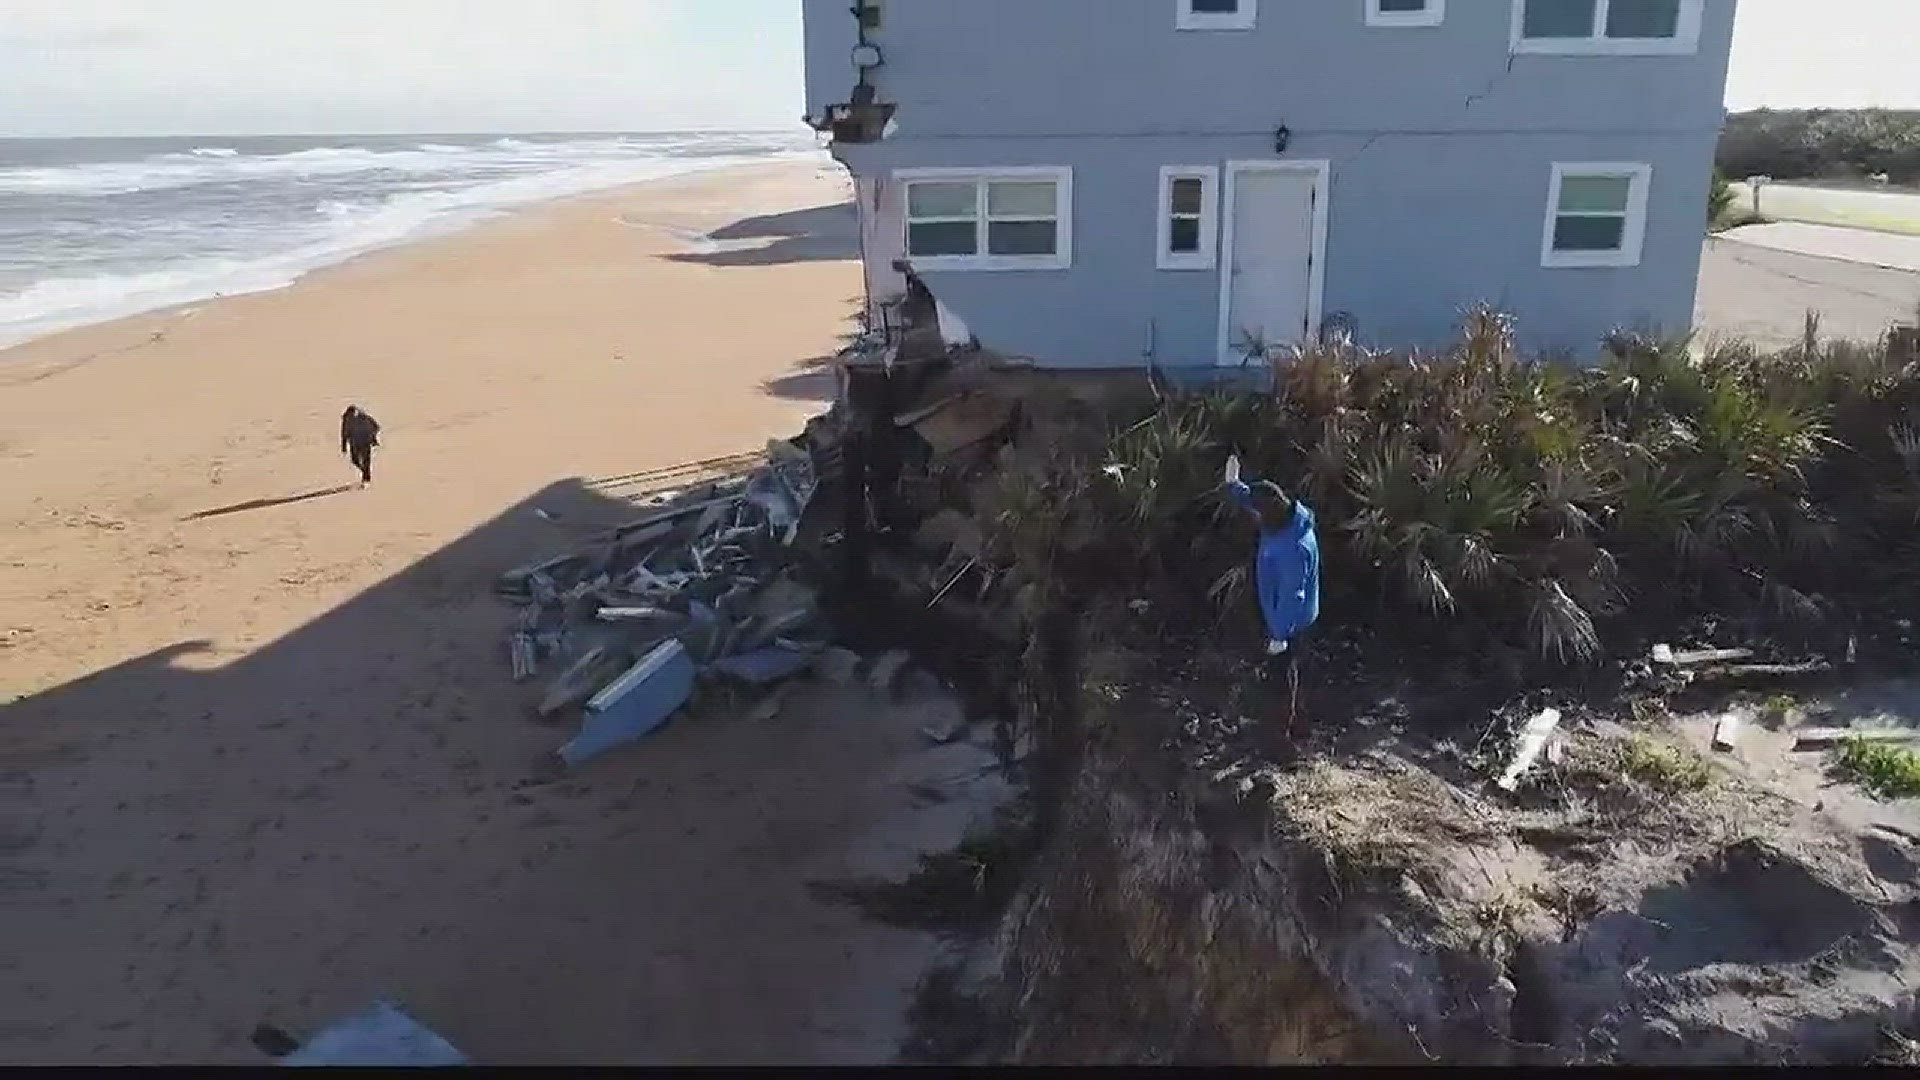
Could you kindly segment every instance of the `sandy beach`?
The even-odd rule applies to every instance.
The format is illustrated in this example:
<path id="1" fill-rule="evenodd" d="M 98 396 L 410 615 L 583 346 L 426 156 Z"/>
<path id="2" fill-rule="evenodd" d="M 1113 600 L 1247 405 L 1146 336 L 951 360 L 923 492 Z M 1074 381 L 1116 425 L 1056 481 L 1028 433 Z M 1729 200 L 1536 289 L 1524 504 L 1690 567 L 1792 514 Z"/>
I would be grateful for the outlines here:
<path id="1" fill-rule="evenodd" d="M 263 1019 L 304 1030 L 391 993 L 482 1062 L 883 1062 L 898 1040 L 898 1005 L 931 947 L 806 898 L 807 878 L 846 869 L 874 847 L 861 825 L 897 796 L 874 779 L 912 735 L 861 725 L 871 705 L 822 688 L 802 696 L 777 729 L 730 720 L 674 725 L 637 754 L 552 786 L 524 788 L 532 764 L 565 737 L 528 719 L 529 688 L 510 684 L 501 639 L 510 612 L 488 596 L 496 573 L 624 516 L 633 473 L 745 451 L 797 430 L 832 391 L 819 363 L 838 346 L 860 288 L 844 179 L 822 160 L 685 177 L 543 206 L 459 234 L 365 257 L 273 293 L 227 298 L 42 339 L 0 354 L 0 703 L 0 868 L 6 935 L 0 1062 L 259 1062 L 246 1034 Z M 336 442 L 340 410 L 353 401 L 384 425 L 373 486 L 361 491 Z"/>

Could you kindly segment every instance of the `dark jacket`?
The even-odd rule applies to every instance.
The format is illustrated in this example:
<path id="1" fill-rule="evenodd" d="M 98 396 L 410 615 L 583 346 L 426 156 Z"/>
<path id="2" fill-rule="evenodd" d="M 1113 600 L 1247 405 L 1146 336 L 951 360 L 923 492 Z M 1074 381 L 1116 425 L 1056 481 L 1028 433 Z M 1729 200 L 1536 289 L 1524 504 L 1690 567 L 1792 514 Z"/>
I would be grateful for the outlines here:
<path id="1" fill-rule="evenodd" d="M 341 446 L 343 453 L 353 446 L 377 446 L 380 426 L 369 414 L 357 411 L 351 411 L 343 415 L 341 427 Z"/>

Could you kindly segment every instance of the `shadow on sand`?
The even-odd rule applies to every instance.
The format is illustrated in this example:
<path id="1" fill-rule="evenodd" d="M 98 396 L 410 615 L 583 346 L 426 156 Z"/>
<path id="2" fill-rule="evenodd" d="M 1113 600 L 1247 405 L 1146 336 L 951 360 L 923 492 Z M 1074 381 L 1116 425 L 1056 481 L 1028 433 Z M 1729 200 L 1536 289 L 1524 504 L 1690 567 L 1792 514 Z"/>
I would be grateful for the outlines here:
<path id="1" fill-rule="evenodd" d="M 180 519 L 187 522 L 209 519 L 234 514 L 276 507 L 340 495 L 354 490 L 353 485 L 342 485 L 286 497 L 252 500 L 194 513 Z"/>
<path id="2" fill-rule="evenodd" d="M 671 261 L 720 267 L 774 265 L 800 262 L 853 260 L 859 258 L 859 231 L 852 203 L 842 203 L 744 219 L 710 232 L 706 238 L 723 246 L 722 250 L 706 252 L 684 252 L 666 256 Z M 767 241 L 757 246 L 734 246 L 744 241 Z"/>

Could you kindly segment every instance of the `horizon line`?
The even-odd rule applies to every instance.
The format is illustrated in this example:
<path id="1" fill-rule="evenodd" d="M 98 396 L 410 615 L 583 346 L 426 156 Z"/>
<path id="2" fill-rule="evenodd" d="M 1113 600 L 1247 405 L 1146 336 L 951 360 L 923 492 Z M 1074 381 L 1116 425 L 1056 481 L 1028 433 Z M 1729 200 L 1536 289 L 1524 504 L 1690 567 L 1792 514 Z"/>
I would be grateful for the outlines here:
<path id="1" fill-rule="evenodd" d="M 761 135 L 792 134 L 811 130 L 797 122 L 791 127 L 685 127 L 664 129 L 535 129 L 451 130 L 335 131 L 273 132 L 175 132 L 44 134 L 0 132 L 0 140 L 19 141 L 44 141 L 98 139 L 131 139 L 398 138 L 510 136 L 523 135 L 529 136 L 745 134 Z"/>

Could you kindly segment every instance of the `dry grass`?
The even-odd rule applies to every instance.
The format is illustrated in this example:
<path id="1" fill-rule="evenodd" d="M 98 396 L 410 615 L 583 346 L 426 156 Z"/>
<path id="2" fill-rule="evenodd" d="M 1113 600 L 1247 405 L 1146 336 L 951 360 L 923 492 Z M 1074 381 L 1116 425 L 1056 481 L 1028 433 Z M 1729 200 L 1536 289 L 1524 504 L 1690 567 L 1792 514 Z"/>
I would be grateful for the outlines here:
<path id="1" fill-rule="evenodd" d="M 1700 755 L 1689 749 L 1645 736 L 1634 736 L 1620 746 L 1620 767 L 1623 773 L 1635 780 L 1662 791 L 1674 793 L 1696 792 L 1707 788 L 1713 781 L 1713 769 Z"/>

